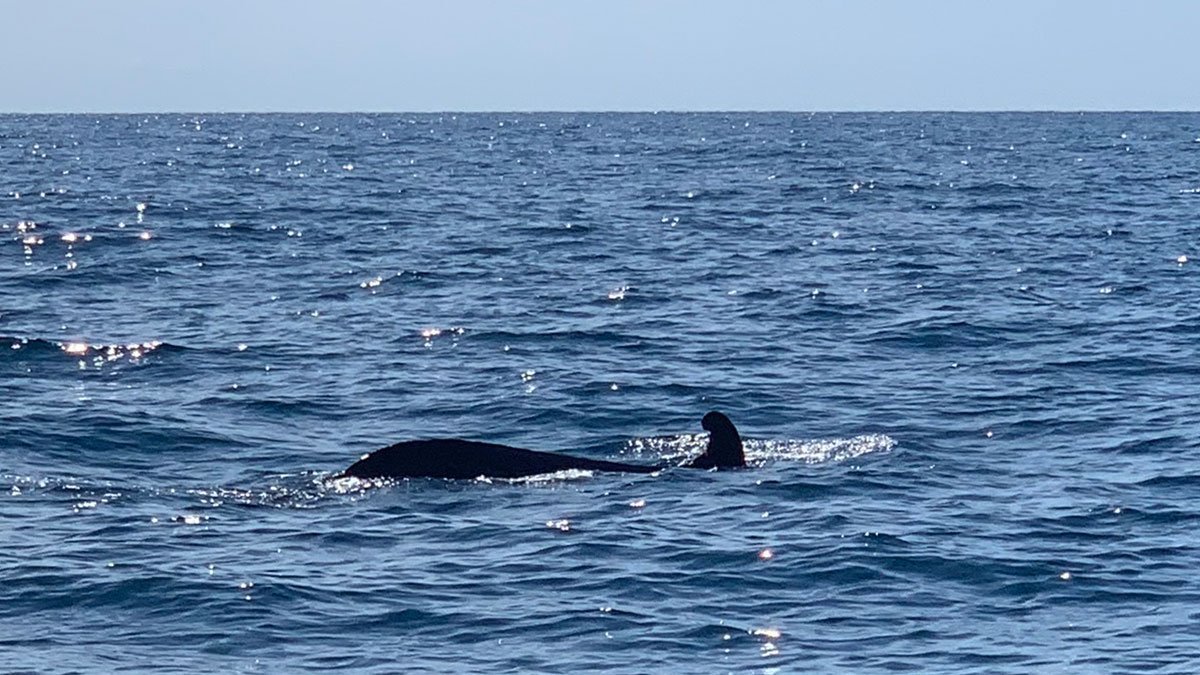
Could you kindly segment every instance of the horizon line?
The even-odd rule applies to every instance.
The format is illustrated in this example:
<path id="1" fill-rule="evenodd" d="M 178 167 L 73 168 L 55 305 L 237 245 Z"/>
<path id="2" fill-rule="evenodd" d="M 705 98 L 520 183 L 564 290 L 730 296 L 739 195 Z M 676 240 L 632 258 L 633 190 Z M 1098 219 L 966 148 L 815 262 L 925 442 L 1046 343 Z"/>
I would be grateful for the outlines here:
<path id="1" fill-rule="evenodd" d="M 1114 108 L 838 108 L 816 109 L 752 108 L 665 108 L 659 109 L 615 108 L 611 109 L 595 108 L 567 109 L 563 108 L 465 109 L 421 109 L 409 110 L 387 109 L 268 109 L 188 110 L 184 109 L 110 110 L 12 110 L 0 111 L 0 116 L 27 115 L 230 115 L 237 114 L 260 115 L 314 114 L 421 115 L 486 115 L 509 114 L 795 114 L 802 115 L 825 114 L 903 114 L 926 113 L 978 114 L 1017 113 L 1046 114 L 1144 113 L 1200 113 L 1200 109 L 1176 108 Z"/>

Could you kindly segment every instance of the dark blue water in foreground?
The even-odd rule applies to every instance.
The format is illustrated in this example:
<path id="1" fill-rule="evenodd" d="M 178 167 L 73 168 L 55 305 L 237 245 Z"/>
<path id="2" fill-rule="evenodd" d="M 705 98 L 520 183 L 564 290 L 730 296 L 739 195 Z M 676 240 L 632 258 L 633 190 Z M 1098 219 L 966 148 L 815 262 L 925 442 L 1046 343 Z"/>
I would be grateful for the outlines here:
<path id="1" fill-rule="evenodd" d="M 49 672 L 160 671 L 294 672 L 332 668 L 369 671 L 612 672 L 1194 672 L 1200 669 L 1200 241 L 1200 114 L 703 114 L 0 116 L 0 670 Z M 724 409 L 747 436 L 752 469 L 716 473 L 673 469 L 656 476 L 566 474 L 512 482 L 414 480 L 380 488 L 329 478 L 363 453 L 405 438 L 453 435 L 627 461 L 680 460 L 701 450 L 700 415 Z"/>

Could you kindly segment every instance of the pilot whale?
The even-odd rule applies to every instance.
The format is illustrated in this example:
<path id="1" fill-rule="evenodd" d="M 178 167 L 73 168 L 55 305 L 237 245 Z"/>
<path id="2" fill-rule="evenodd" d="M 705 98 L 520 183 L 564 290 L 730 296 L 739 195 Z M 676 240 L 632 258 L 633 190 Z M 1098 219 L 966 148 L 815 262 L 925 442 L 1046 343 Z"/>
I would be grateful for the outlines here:
<path id="1" fill-rule="evenodd" d="M 367 479 L 424 477 L 454 479 L 473 479 L 483 476 L 497 478 L 517 478 L 572 469 L 609 472 L 652 473 L 668 467 L 661 465 L 647 465 L 589 459 L 551 452 L 538 451 L 491 443 L 459 439 L 430 439 L 403 441 L 368 454 L 347 468 L 340 476 Z M 702 418 L 702 427 L 711 433 L 705 452 L 684 466 L 703 469 L 740 467 L 745 465 L 742 442 L 737 430 L 728 417 L 718 411 L 711 411 Z"/>

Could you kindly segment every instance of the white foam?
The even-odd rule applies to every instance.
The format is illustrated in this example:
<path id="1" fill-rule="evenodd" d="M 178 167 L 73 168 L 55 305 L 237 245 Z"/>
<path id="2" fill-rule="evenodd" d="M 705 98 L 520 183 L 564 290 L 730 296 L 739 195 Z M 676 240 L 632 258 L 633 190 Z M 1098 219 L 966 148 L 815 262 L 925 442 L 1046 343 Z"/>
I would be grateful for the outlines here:
<path id="1" fill-rule="evenodd" d="M 742 439 L 747 462 L 752 464 L 770 461 L 788 461 L 808 463 L 841 462 L 875 452 L 888 452 L 896 446 L 896 441 L 886 434 L 869 434 L 843 438 L 801 440 L 795 439 Z M 704 451 L 707 444 L 708 433 L 671 436 L 639 438 L 628 441 L 625 450 L 627 454 L 656 456 L 667 462 L 678 462 L 695 457 Z"/>
<path id="2" fill-rule="evenodd" d="M 585 479 L 593 477 L 594 472 L 590 470 L 572 469 L 562 470 L 548 473 L 502 480 L 509 483 L 516 484 L 542 484 L 556 482 Z M 488 482 L 491 482 L 499 479 L 489 479 Z"/>

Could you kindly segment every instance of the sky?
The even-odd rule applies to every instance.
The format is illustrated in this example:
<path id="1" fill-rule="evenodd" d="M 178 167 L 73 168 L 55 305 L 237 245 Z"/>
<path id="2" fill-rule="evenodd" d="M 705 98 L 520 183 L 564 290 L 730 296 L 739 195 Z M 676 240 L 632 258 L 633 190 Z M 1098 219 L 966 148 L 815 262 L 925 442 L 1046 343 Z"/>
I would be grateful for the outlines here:
<path id="1" fill-rule="evenodd" d="M 0 112 L 320 111 L 745 110 L 1200 110 L 1200 89 L 1193 74 L 1200 59 L 1200 0 L 1165 0 L 661 0 L 0 0 L 6 45 L 1 52 Z"/>

